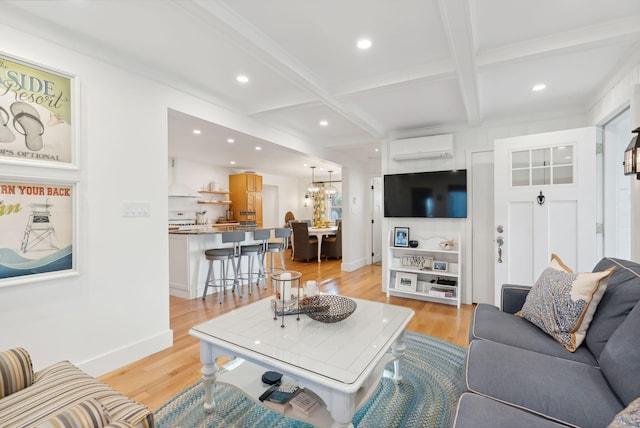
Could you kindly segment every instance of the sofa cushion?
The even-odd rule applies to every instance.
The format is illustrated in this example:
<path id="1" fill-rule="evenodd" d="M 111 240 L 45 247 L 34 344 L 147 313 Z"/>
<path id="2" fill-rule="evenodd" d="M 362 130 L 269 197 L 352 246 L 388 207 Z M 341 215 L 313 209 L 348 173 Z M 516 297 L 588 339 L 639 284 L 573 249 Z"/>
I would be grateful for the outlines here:
<path id="1" fill-rule="evenodd" d="M 615 271 L 607 278 L 607 287 L 591 323 L 585 339 L 585 344 L 598 360 L 609 338 L 640 299 L 640 264 L 629 261 L 611 258 L 604 258 L 594 267 L 594 271 L 602 271 L 615 266 Z"/>
<path id="2" fill-rule="evenodd" d="M 581 345 L 596 308 L 602 297 L 606 288 L 605 278 L 611 274 L 612 268 L 601 272 L 585 273 L 574 273 L 563 264 L 559 258 L 554 253 L 550 265 L 542 273 L 527 296 L 525 303 L 519 315 L 535 324 L 553 337 L 567 349 L 573 352 Z"/>
<path id="3" fill-rule="evenodd" d="M 587 348 L 583 346 L 579 347 L 575 352 L 570 352 L 549 335 L 533 324 L 523 318 L 501 311 L 497 307 L 487 304 L 478 304 L 473 315 L 470 326 L 470 338 L 475 339 L 481 339 L 493 341 L 558 357 L 581 362 L 595 366 L 598 364 L 595 358 Z"/>
<path id="4" fill-rule="evenodd" d="M 561 423 L 583 427 L 606 427 L 624 407 L 610 388 L 600 369 L 596 367 L 486 340 L 473 340 L 469 346 L 466 363 L 466 376 L 467 388 L 471 391 Z"/>
<path id="5" fill-rule="evenodd" d="M 43 423 L 37 425 L 37 428 L 102 428 L 110 422 L 110 416 L 104 407 L 95 399 L 87 399 L 57 414 Z"/>
<path id="6" fill-rule="evenodd" d="M 616 416 L 612 422 L 607 428 L 640 427 L 640 398 L 638 398 L 632 402 L 624 409 L 619 413 Z"/>
<path id="7" fill-rule="evenodd" d="M 536 428 L 557 428 L 566 426 L 516 408 L 499 402 L 480 395 L 466 392 L 459 399 L 453 426 L 456 428 L 476 428 L 480 427 L 505 428 L 519 427 Z"/>
<path id="8" fill-rule="evenodd" d="M 614 391 L 623 403 L 627 405 L 640 395 L 640 302 L 634 308 L 611 336 L 602 352 L 600 362 L 601 370 Z"/>
<path id="9" fill-rule="evenodd" d="M 79 402 L 92 398 L 96 399 L 103 405 L 114 421 L 123 421 L 140 428 L 153 428 L 153 415 L 148 408 L 133 401 L 86 373 L 67 361 L 61 361 L 35 373 L 34 382 L 31 386 L 4 398 L 0 399 L 0 427 L 12 427 L 33 426 L 52 417 Z"/>
<path id="10" fill-rule="evenodd" d="M 22 347 L 0 352 L 0 398 L 6 397 L 27 387 L 33 383 L 34 374 L 31 359 L 29 353 Z"/>

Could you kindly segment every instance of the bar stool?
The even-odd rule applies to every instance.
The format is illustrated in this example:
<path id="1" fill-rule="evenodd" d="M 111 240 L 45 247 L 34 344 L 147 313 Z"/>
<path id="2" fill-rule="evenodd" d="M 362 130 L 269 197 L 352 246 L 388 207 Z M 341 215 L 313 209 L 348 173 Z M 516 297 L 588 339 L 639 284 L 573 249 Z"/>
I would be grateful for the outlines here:
<path id="1" fill-rule="evenodd" d="M 233 268 L 234 274 L 232 291 L 234 290 L 239 277 L 238 272 L 238 266 L 234 262 L 237 257 L 239 260 L 240 248 L 240 244 L 244 239 L 244 232 L 222 232 L 221 237 L 223 243 L 233 243 L 232 247 L 205 250 L 205 257 L 209 262 L 208 272 L 205 284 L 202 300 L 205 300 L 208 287 L 217 287 L 221 289 L 219 293 L 219 303 L 222 304 L 223 296 L 223 292 L 226 293 L 226 288 L 228 281 L 228 264 L 225 263 L 229 261 Z M 217 279 L 215 276 L 213 261 L 220 261 L 221 265 L 220 270 L 222 274 L 222 279 Z M 239 295 L 242 296 L 241 287 L 239 287 Z"/>
<path id="2" fill-rule="evenodd" d="M 251 296 L 252 280 L 253 274 L 256 273 L 257 277 L 256 286 L 259 286 L 260 282 L 263 281 L 263 289 L 266 289 L 265 271 L 263 263 L 265 250 L 267 241 L 270 235 L 270 230 L 263 229 L 253 231 L 254 240 L 263 242 L 257 244 L 245 245 L 241 245 L 240 252 L 240 256 L 238 262 L 238 273 L 241 287 L 242 285 L 243 276 L 241 272 L 240 265 L 243 256 L 248 257 L 248 267 L 247 282 L 249 294 Z M 258 264 L 258 272 L 254 272 L 254 259 Z"/>
<path id="3" fill-rule="evenodd" d="M 287 249 L 289 244 L 288 240 L 291 235 L 291 228 L 275 228 L 275 237 L 283 240 L 280 242 L 272 242 L 268 243 L 266 250 L 270 253 L 270 274 L 273 275 L 274 269 L 274 254 L 278 252 L 281 264 L 281 270 L 284 271 L 285 270 L 285 266 L 283 253 L 285 249 Z"/>

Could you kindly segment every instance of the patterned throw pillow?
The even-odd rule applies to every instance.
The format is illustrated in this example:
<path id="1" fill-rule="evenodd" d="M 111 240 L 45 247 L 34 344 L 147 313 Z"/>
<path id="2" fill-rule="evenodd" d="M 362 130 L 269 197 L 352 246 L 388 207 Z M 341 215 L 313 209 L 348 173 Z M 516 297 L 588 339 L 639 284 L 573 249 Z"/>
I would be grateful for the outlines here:
<path id="1" fill-rule="evenodd" d="M 63 411 L 37 426 L 37 428 L 101 428 L 110 423 L 110 416 L 102 404 L 95 399 L 91 398 Z"/>
<path id="2" fill-rule="evenodd" d="M 27 387 L 33 383 L 34 374 L 31 359 L 29 354 L 24 348 L 18 348 L 0 352 L 0 398 L 6 397 Z"/>
<path id="3" fill-rule="evenodd" d="M 637 398 L 632 402 L 624 409 L 618 413 L 610 425 L 608 425 L 608 428 L 636 427 L 640 426 L 640 398 Z"/>
<path id="4" fill-rule="evenodd" d="M 550 265 L 542 273 L 527 296 L 525 303 L 521 311 L 516 314 L 528 320 L 549 334 L 569 351 L 574 352 L 583 341 L 594 313 L 606 289 L 606 279 L 611 273 L 613 268 L 602 272 L 588 273 L 574 273 L 553 253 Z"/>

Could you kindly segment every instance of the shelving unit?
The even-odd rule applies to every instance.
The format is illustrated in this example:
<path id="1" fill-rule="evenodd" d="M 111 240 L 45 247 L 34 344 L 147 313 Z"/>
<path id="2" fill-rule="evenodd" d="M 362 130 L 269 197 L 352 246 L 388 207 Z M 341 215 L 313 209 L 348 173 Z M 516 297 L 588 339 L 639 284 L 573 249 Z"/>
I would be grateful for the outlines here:
<path id="1" fill-rule="evenodd" d="M 454 305 L 459 308 L 461 300 L 460 292 L 461 288 L 461 259 L 460 236 L 454 239 L 454 246 L 444 250 L 439 244 L 452 238 L 436 237 L 420 240 L 417 248 L 393 246 L 393 227 L 390 232 L 388 251 L 388 265 L 386 276 L 387 285 L 386 290 L 387 296 L 397 296 Z M 442 268 L 442 262 L 446 263 L 445 270 L 433 269 L 438 261 Z M 453 282 L 452 284 L 437 282 Z"/>
<path id="2" fill-rule="evenodd" d="M 229 205 L 232 203 L 231 200 L 221 200 L 211 199 L 209 200 L 200 200 L 196 203 L 201 204 L 212 204 Z M 230 191 L 215 191 L 201 190 L 197 192 L 201 194 L 214 195 L 230 195 Z"/>

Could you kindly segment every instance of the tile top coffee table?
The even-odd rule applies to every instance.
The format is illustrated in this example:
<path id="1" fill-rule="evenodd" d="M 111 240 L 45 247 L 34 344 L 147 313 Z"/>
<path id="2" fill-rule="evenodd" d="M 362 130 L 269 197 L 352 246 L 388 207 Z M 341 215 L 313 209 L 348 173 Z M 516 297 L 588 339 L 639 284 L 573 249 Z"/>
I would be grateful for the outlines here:
<path id="1" fill-rule="evenodd" d="M 338 323 L 324 323 L 315 321 L 303 314 L 298 321 L 295 315 L 285 316 L 285 328 L 281 327 L 281 317 L 275 320 L 270 297 L 235 310 L 193 327 L 189 333 L 201 341 L 200 357 L 203 364 L 202 372 L 205 391 L 205 411 L 212 411 L 214 407 L 212 385 L 213 381 L 234 385 L 255 401 L 268 388 L 260 382 L 262 373 L 267 370 L 274 370 L 319 396 L 326 404 L 304 420 L 317 426 L 348 427 L 356 411 L 376 392 L 386 364 L 394 360 L 394 381 L 399 382 L 402 378 L 400 369 L 405 347 L 403 341 L 405 328 L 415 313 L 412 309 L 404 307 L 352 298 L 358 304 L 355 313 Z M 219 369 L 215 363 L 221 355 L 237 358 Z M 286 412 L 287 416 L 301 418 Z"/>

